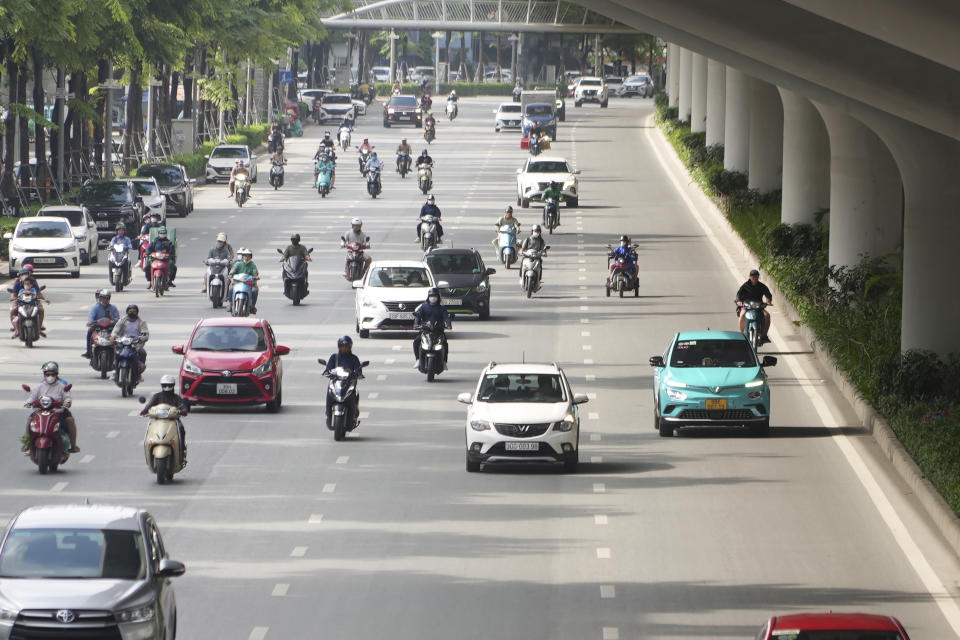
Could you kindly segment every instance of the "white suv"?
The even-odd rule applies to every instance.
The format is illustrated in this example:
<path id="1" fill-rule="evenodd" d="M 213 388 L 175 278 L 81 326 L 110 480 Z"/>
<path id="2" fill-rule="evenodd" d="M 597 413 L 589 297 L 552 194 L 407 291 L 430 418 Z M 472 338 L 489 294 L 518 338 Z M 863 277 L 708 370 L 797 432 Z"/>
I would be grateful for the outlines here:
<path id="1" fill-rule="evenodd" d="M 466 471 L 475 473 L 485 464 L 501 462 L 547 462 L 562 463 L 565 471 L 575 472 L 578 464 L 579 430 L 579 405 L 587 402 L 586 394 L 573 394 L 564 373 L 557 364 L 509 363 L 491 363 L 482 371 L 475 393 L 463 393 L 458 396 L 459 402 L 469 405 L 465 427 L 466 437 Z"/>
<path id="2" fill-rule="evenodd" d="M 600 104 L 601 108 L 606 108 L 608 105 L 608 93 L 607 88 L 602 78 L 596 77 L 581 77 L 577 83 L 574 94 L 575 107 L 581 107 L 584 102 L 595 102 Z"/>

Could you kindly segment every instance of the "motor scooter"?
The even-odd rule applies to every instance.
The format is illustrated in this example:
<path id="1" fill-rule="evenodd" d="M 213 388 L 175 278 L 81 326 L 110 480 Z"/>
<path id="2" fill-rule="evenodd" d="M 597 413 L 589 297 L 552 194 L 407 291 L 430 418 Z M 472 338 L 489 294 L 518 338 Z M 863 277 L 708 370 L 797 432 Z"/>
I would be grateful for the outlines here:
<path id="1" fill-rule="evenodd" d="M 117 386 L 121 388 L 122 397 L 132 396 L 134 390 L 141 380 L 143 366 L 140 361 L 138 350 L 141 339 L 128 336 L 116 339 L 116 359 L 114 379 Z"/>
<path id="2" fill-rule="evenodd" d="M 401 176 L 401 178 L 405 178 L 406 174 L 410 171 L 411 161 L 410 154 L 403 152 L 398 154 L 396 163 L 398 172 Z"/>
<path id="3" fill-rule="evenodd" d="M 34 344 L 41 336 L 40 308 L 37 293 L 24 289 L 16 297 L 16 310 L 14 318 L 14 325 L 17 337 L 27 348 L 32 348 Z M 38 291 L 43 291 L 46 287 L 42 284 Z M 8 288 L 8 292 L 13 292 L 13 288 Z"/>
<path id="4" fill-rule="evenodd" d="M 355 430 L 360 424 L 359 416 L 356 410 L 358 397 L 356 387 L 359 376 L 357 372 L 343 367 L 335 367 L 328 373 L 324 373 L 330 380 L 327 391 L 331 411 L 327 424 L 328 429 L 333 430 L 335 441 L 342 441 L 348 432 Z M 317 363 L 327 366 L 327 360 L 320 358 Z M 362 361 L 361 367 L 369 367 L 369 361 Z"/>
<path id="5" fill-rule="evenodd" d="M 164 295 L 169 287 L 170 267 L 170 253 L 163 251 L 155 251 L 150 254 L 150 270 L 151 274 L 150 281 L 156 298 Z"/>
<path id="6" fill-rule="evenodd" d="M 131 277 L 129 253 L 129 249 L 125 246 L 121 244 L 115 244 L 112 248 L 108 257 L 108 273 L 110 284 L 115 287 L 116 292 L 121 292 L 130 282 Z"/>
<path id="7" fill-rule="evenodd" d="M 282 261 L 282 276 L 284 288 L 284 295 L 293 301 L 294 306 L 298 306 L 301 300 L 308 295 L 308 269 L 307 262 L 304 258 L 294 255 Z M 279 247 L 276 251 L 282 255 L 283 251 Z M 314 249 L 310 248 L 307 253 L 312 253 Z"/>
<path id="8" fill-rule="evenodd" d="M 516 239 L 518 230 L 517 226 L 505 224 L 499 228 L 498 243 L 498 257 L 508 270 L 516 260 L 517 254 L 517 244 Z"/>
<path id="9" fill-rule="evenodd" d="M 249 197 L 250 184 L 248 175 L 245 173 L 238 173 L 234 179 L 234 197 L 238 207 L 242 207 Z"/>
<path id="10" fill-rule="evenodd" d="M 424 130 L 423 135 L 425 140 L 429 145 L 436 137 L 436 128 L 432 121 L 425 121 L 423 127 Z"/>
<path id="11" fill-rule="evenodd" d="M 435 215 L 427 214 L 420 217 L 420 239 L 421 249 L 425 252 L 437 246 L 438 242 L 438 221 Z"/>
<path id="12" fill-rule="evenodd" d="M 543 220 L 543 225 L 547 228 L 548 233 L 552 235 L 554 229 L 560 225 L 559 220 L 559 205 L 556 199 L 552 198 L 549 198 L 544 201 Z"/>
<path id="13" fill-rule="evenodd" d="M 446 105 L 446 114 L 449 120 L 452 121 L 457 117 L 458 113 L 458 104 L 453 101 L 448 101 Z"/>
<path id="14" fill-rule="evenodd" d="M 351 131 L 349 127 L 345 126 L 341 126 L 338 131 L 338 139 L 340 143 L 342 150 L 345 151 L 349 148 L 351 139 Z"/>
<path id="15" fill-rule="evenodd" d="M 382 191 L 381 172 L 379 168 L 372 168 L 366 173 L 367 181 L 367 190 L 370 196 L 375 199 Z"/>
<path id="16" fill-rule="evenodd" d="M 101 317 L 96 321 L 91 338 L 91 351 L 90 364 L 92 368 L 100 373 L 101 379 L 106 379 L 108 373 L 114 369 L 116 364 L 116 350 L 111 335 L 116 322 L 108 317 Z"/>
<path id="17" fill-rule="evenodd" d="M 324 198 L 330 193 L 332 183 L 333 167 L 328 164 L 325 166 L 321 166 L 322 163 L 317 163 L 316 170 L 316 184 L 318 193 Z"/>
<path id="18" fill-rule="evenodd" d="M 203 261 L 207 268 L 207 292 L 213 308 L 221 308 L 226 300 L 226 277 L 227 271 L 230 265 L 230 260 L 226 258 L 208 258 Z"/>
<path id="19" fill-rule="evenodd" d="M 369 247 L 356 242 L 352 242 L 345 245 L 347 252 L 345 267 L 345 276 L 348 281 L 352 282 L 360 280 L 364 277 L 366 268 L 366 257 L 363 250 Z"/>
<path id="20" fill-rule="evenodd" d="M 182 415 L 176 406 L 161 403 L 149 408 L 147 415 L 150 419 L 144 439 L 144 451 L 146 463 L 150 471 L 156 474 L 157 483 L 162 485 L 172 482 L 175 474 L 183 470 L 186 464 L 183 452 L 183 443 L 181 438 L 178 420 Z M 146 403 L 146 397 L 139 397 L 139 403 Z"/>
<path id="21" fill-rule="evenodd" d="M 546 251 L 550 248 L 548 244 L 542 251 L 534 249 L 528 249 L 524 251 L 520 269 L 521 275 L 521 284 L 527 298 L 530 298 L 534 292 L 539 291 L 541 286 L 542 274 L 542 260 L 546 255 Z"/>
<path id="22" fill-rule="evenodd" d="M 374 148 L 373 146 L 368 146 L 366 147 L 357 147 L 359 155 L 358 158 L 359 168 L 361 175 L 366 176 L 367 174 L 367 170 L 366 166 L 371 153 Z"/>
<path id="23" fill-rule="evenodd" d="M 139 251 L 138 255 L 139 267 L 140 271 L 146 271 L 147 267 L 148 249 L 151 241 L 149 233 L 145 233 L 138 236 L 139 246 Z"/>
<path id="24" fill-rule="evenodd" d="M 432 319 L 422 326 L 417 327 L 420 331 L 419 339 L 420 343 L 418 363 L 418 370 L 427 376 L 427 382 L 433 382 L 436 375 L 440 374 L 445 369 L 446 357 L 446 343 L 444 339 L 444 325 Z"/>
<path id="25" fill-rule="evenodd" d="M 743 332 L 756 352 L 763 343 L 763 341 L 766 318 L 764 312 L 765 307 L 772 305 L 763 301 L 750 300 L 741 302 L 742 307 L 746 308 L 744 328 Z"/>
<path id="26" fill-rule="evenodd" d="M 432 176 L 432 167 L 430 164 L 422 163 L 417 165 L 418 171 L 418 186 L 425 196 L 433 187 Z"/>
<path id="27" fill-rule="evenodd" d="M 284 184 L 284 178 L 285 170 L 282 162 L 274 162 L 271 167 L 269 177 L 269 181 L 271 185 L 276 190 Z"/>
<path id="28" fill-rule="evenodd" d="M 231 308 L 233 317 L 246 317 L 250 315 L 253 307 L 252 294 L 255 284 L 255 278 L 248 274 L 237 273 L 233 277 Z"/>
<path id="29" fill-rule="evenodd" d="M 25 436 L 29 456 L 32 462 L 37 465 L 40 475 L 55 471 L 69 459 L 70 440 L 68 435 L 62 427 L 62 403 L 48 396 L 42 396 L 30 405 L 33 410 L 29 418 L 28 427 L 29 436 Z M 32 389 L 24 384 L 21 388 L 28 394 Z M 63 388 L 68 392 L 73 386 L 69 384 Z"/>
<path id="30" fill-rule="evenodd" d="M 612 291 L 617 291 L 621 299 L 626 291 L 634 290 L 635 297 L 639 297 L 639 281 L 635 276 L 632 265 L 628 262 L 625 256 L 619 255 L 614 256 L 612 252 L 612 248 L 608 245 L 611 252 L 608 256 L 608 267 L 609 265 L 609 260 L 613 260 L 613 270 L 606 285 L 606 296 L 609 297 Z M 630 249 L 635 251 L 636 244 Z"/>

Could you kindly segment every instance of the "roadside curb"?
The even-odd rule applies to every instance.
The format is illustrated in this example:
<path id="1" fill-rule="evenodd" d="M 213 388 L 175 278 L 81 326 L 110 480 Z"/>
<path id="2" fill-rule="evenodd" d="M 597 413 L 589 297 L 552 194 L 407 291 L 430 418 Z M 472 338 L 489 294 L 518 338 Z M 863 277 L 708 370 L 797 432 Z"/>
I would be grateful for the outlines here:
<path id="1" fill-rule="evenodd" d="M 939 532 L 956 555 L 960 558 L 960 520 L 906 450 L 884 418 L 858 394 L 855 388 L 839 368 L 833 357 L 818 341 L 812 329 L 801 321 L 797 311 L 784 295 L 775 281 L 769 281 L 768 285 L 776 298 L 783 315 L 794 324 L 804 344 L 810 348 L 819 366 L 827 372 L 841 394 L 852 406 L 863 428 L 871 435 L 900 477 L 912 490 Z M 696 190 L 702 197 L 700 202 L 714 220 L 719 223 L 729 242 L 746 258 L 754 264 L 760 264 L 759 259 L 746 245 L 714 202 L 697 185 Z M 659 141 L 669 150 L 671 158 L 682 168 L 684 173 L 689 177 L 687 170 L 659 126 L 654 123 L 651 114 L 648 123 L 655 131 Z"/>

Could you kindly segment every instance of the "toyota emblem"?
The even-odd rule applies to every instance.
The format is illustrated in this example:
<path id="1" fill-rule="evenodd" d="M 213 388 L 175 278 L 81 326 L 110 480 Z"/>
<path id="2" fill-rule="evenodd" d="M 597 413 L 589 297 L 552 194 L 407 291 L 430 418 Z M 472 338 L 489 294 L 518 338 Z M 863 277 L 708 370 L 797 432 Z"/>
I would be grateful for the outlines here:
<path id="1" fill-rule="evenodd" d="M 69 624 L 75 622 L 77 618 L 76 614 L 73 611 L 64 609 L 65 610 L 58 610 L 55 615 L 56 619 L 60 622 L 64 624 Z"/>
<path id="2" fill-rule="evenodd" d="M 233 374 L 233 372 L 229 370 L 225 370 L 221 372 L 221 375 L 224 377 L 231 377 Z"/>

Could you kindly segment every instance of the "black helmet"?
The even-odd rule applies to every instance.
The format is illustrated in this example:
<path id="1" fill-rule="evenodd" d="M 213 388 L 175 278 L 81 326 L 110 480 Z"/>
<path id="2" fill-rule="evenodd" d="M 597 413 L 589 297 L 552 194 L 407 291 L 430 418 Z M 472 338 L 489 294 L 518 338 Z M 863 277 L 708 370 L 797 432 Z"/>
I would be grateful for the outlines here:
<path id="1" fill-rule="evenodd" d="M 138 305 L 134 304 L 129 304 L 126 308 L 125 312 L 129 315 L 131 311 L 136 312 L 137 315 L 139 313 L 139 309 Z"/>
<path id="2" fill-rule="evenodd" d="M 345 335 L 337 340 L 337 344 L 338 348 L 344 346 L 351 348 L 353 343 L 352 339 L 349 336 Z"/>
<path id="3" fill-rule="evenodd" d="M 629 236 L 625 235 L 623 235 L 620 237 L 620 241 L 623 242 L 629 243 L 631 241 L 630 240 Z"/>
<path id="4" fill-rule="evenodd" d="M 508 205 L 505 210 L 505 213 L 513 213 L 513 207 L 510 205 Z"/>
<path id="5" fill-rule="evenodd" d="M 300 234 L 297 233 L 290 237 L 290 240 L 293 245 L 297 245 L 299 244 L 301 239 Z"/>
<path id="6" fill-rule="evenodd" d="M 440 293 L 438 289 L 435 287 L 428 289 L 427 298 L 428 302 L 431 297 L 435 297 L 438 299 L 438 303 L 440 298 Z"/>

